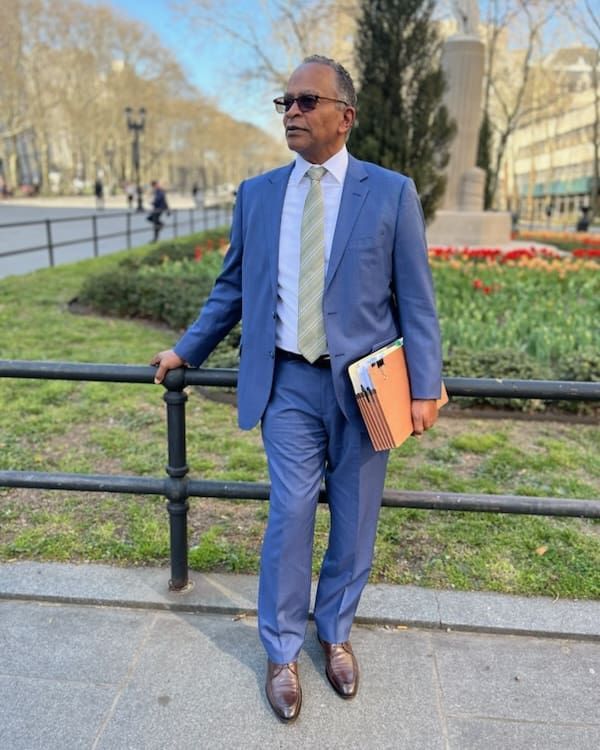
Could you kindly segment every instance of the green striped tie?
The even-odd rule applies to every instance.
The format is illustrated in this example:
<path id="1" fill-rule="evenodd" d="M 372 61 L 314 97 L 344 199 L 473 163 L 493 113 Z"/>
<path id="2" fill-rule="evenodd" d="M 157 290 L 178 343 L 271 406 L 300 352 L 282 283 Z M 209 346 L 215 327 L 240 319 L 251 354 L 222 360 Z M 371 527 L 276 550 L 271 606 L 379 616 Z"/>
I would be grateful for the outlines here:
<path id="1" fill-rule="evenodd" d="M 305 202 L 301 227 L 299 290 L 298 309 L 298 345 L 301 354 L 311 363 L 327 351 L 322 308 L 324 285 L 324 260 L 325 250 L 323 198 L 320 181 L 327 170 L 323 167 L 311 167 L 306 174 L 312 182 Z"/>

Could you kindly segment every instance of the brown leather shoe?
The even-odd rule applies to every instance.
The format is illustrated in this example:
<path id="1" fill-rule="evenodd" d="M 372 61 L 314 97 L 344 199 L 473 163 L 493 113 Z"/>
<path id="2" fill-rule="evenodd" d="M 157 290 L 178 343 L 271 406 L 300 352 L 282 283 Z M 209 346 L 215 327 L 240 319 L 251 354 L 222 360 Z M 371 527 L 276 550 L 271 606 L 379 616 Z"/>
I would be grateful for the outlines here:
<path id="1" fill-rule="evenodd" d="M 349 641 L 341 643 L 329 643 L 318 638 L 324 651 L 326 659 L 326 674 L 332 686 L 341 697 L 346 699 L 353 698 L 356 694 L 358 688 L 359 676 L 358 664 Z"/>
<path id="2" fill-rule="evenodd" d="M 266 686 L 266 695 L 273 710 L 279 719 L 287 723 L 294 721 L 299 716 L 302 700 L 302 693 L 298 673 L 298 662 L 293 662 L 285 664 L 277 664 L 268 660 Z"/>

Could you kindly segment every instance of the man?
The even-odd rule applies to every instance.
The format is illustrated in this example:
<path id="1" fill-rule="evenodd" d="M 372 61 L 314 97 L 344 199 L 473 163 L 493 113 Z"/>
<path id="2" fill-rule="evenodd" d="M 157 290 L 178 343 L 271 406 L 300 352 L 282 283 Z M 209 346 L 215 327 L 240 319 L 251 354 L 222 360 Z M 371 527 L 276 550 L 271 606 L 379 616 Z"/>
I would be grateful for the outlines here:
<path id="1" fill-rule="evenodd" d="M 318 638 L 324 650 L 326 676 L 343 699 L 355 696 L 360 672 L 348 638 L 359 598 L 369 575 L 388 454 L 374 451 L 356 404 L 347 370 L 348 364 L 403 335 L 411 384 L 414 434 L 419 435 L 435 423 L 441 386 L 441 364 L 439 334 L 420 203 L 411 179 L 352 158 L 344 146 L 356 116 L 354 87 L 346 70 L 328 57 L 311 56 L 291 75 L 285 95 L 274 102 L 281 112 L 288 145 L 297 155 L 294 163 L 241 183 L 237 198 L 229 248 L 222 271 L 198 319 L 171 350 L 155 355 L 156 382 L 161 382 L 168 370 L 186 364 L 198 367 L 241 317 L 242 333 L 238 392 L 239 424 L 248 430 L 260 420 L 271 480 L 269 516 L 262 549 L 259 586 L 259 634 L 268 655 L 266 693 L 275 714 L 285 722 L 298 717 L 302 699 L 297 660 L 305 635 L 309 609 L 312 546 L 316 505 L 321 481 L 325 481 L 331 518 L 330 542 L 321 567 L 314 609 Z"/>
<path id="2" fill-rule="evenodd" d="M 146 219 L 153 223 L 154 231 L 153 242 L 157 241 L 161 230 L 164 225 L 161 220 L 161 216 L 164 211 L 169 211 L 169 207 L 166 199 L 166 195 L 164 190 L 156 180 L 154 180 L 150 183 L 153 190 L 152 210 Z"/>
<path id="3" fill-rule="evenodd" d="M 104 187 L 103 182 L 100 176 L 97 176 L 94 185 L 94 190 L 96 201 L 96 208 L 101 211 L 104 207 Z"/>

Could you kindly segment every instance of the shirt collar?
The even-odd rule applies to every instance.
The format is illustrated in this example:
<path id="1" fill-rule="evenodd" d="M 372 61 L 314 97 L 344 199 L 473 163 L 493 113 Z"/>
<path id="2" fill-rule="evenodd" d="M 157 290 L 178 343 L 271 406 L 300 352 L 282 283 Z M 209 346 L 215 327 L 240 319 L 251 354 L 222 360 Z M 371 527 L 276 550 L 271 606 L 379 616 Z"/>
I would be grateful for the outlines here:
<path id="1" fill-rule="evenodd" d="M 348 152 L 345 145 L 340 150 L 321 165 L 314 165 L 305 160 L 305 159 L 297 153 L 294 167 L 290 176 L 290 184 L 298 185 L 308 170 L 311 166 L 324 166 L 327 170 L 339 184 L 343 185 L 347 170 L 348 164 Z"/>

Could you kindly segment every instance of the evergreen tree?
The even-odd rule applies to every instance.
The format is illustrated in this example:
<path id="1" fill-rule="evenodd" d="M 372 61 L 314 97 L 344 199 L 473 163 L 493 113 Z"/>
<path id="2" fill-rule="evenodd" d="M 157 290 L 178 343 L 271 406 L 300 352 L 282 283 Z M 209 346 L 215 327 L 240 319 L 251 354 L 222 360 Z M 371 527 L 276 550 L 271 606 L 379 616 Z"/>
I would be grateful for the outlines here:
<path id="1" fill-rule="evenodd" d="M 484 209 L 487 210 L 491 209 L 492 202 L 491 183 L 492 168 L 491 163 L 492 131 L 487 111 L 484 111 L 479 132 L 477 159 L 476 165 L 485 171 L 484 200 Z"/>
<path id="2" fill-rule="evenodd" d="M 443 171 L 449 160 L 449 146 L 456 129 L 442 101 L 446 82 L 440 64 L 440 43 L 432 19 L 434 0 L 361 0 L 361 11 L 357 29 L 355 48 L 359 84 L 358 105 L 358 123 L 351 137 L 350 149 L 355 156 L 404 173 L 413 178 L 420 194 L 426 219 L 431 218 L 443 195 L 446 181 Z"/>

